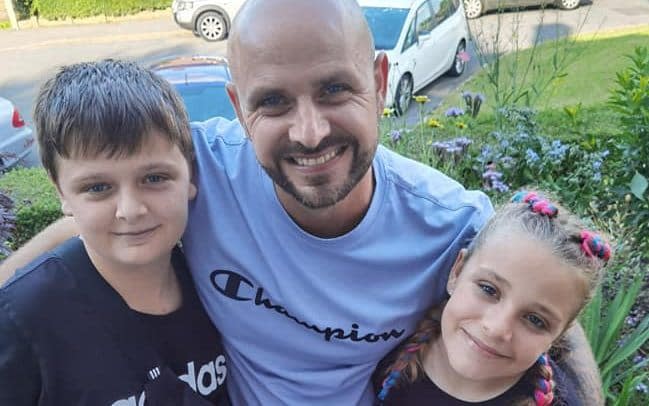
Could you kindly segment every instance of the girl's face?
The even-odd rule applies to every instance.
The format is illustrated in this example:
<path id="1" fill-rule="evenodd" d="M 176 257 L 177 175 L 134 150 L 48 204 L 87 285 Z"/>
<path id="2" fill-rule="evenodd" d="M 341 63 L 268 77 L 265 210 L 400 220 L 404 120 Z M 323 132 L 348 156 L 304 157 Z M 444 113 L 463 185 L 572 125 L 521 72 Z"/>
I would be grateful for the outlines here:
<path id="1" fill-rule="evenodd" d="M 446 354 L 454 373 L 471 380 L 499 380 L 511 378 L 516 379 L 535 363 L 537 359 L 562 333 L 578 311 L 583 301 L 585 285 L 579 270 L 560 261 L 545 244 L 531 239 L 521 233 L 504 233 L 491 238 L 464 263 L 463 252 L 459 256 L 449 278 L 447 288 L 451 296 L 443 311 L 441 327 L 442 331 L 440 346 Z"/>

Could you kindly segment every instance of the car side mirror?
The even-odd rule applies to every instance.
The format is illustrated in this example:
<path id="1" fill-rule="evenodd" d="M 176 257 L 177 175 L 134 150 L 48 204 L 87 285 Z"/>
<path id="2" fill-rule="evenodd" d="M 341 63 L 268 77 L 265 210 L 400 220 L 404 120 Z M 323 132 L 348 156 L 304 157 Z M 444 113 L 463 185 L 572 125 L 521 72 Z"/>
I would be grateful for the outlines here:
<path id="1" fill-rule="evenodd" d="M 423 32 L 418 34 L 418 41 L 419 43 L 423 43 L 431 39 L 431 33 L 429 32 Z"/>

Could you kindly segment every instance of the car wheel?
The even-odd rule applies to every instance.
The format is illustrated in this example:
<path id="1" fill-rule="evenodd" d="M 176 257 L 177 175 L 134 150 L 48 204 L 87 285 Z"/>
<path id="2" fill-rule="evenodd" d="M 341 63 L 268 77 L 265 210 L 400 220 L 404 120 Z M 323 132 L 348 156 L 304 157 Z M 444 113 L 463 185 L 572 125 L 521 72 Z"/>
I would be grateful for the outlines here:
<path id="1" fill-rule="evenodd" d="M 226 23 L 223 17 L 218 13 L 211 10 L 200 15 L 197 21 L 196 30 L 203 39 L 207 41 L 219 41 L 224 39 L 227 33 Z"/>
<path id="2" fill-rule="evenodd" d="M 479 17 L 483 11 L 483 4 L 482 0 L 463 0 L 464 4 L 465 14 L 467 18 L 472 19 Z"/>
<path id="3" fill-rule="evenodd" d="M 568 10 L 577 8 L 580 4 L 580 0 L 558 0 L 557 3 L 558 6 L 563 9 L 568 9 Z"/>
<path id="4" fill-rule="evenodd" d="M 460 76 L 464 71 L 466 67 L 466 62 L 462 54 L 466 52 L 466 46 L 464 41 L 462 41 L 458 44 L 453 63 L 447 73 L 451 76 Z"/>
<path id="5" fill-rule="evenodd" d="M 395 95 L 395 101 L 394 105 L 396 113 L 399 115 L 404 115 L 410 105 L 412 99 L 413 85 L 412 77 L 408 73 L 407 75 L 402 76 L 398 84 L 397 89 Z"/>

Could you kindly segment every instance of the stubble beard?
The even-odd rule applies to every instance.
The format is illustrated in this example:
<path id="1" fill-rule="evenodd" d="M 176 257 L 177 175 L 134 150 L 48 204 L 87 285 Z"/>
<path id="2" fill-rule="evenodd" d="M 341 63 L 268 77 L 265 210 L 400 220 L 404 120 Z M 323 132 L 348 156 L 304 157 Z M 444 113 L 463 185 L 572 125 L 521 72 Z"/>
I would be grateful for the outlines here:
<path id="1" fill-rule="evenodd" d="M 349 194 L 359 183 L 367 173 L 371 165 L 378 146 L 378 141 L 371 147 L 367 150 L 361 151 L 359 143 L 356 139 L 347 139 L 347 148 L 351 148 L 352 152 L 352 164 L 345 181 L 340 185 L 336 186 L 331 184 L 333 180 L 328 176 L 313 177 L 312 182 L 317 186 L 310 186 L 311 191 L 300 190 L 288 177 L 281 169 L 280 163 L 283 158 L 278 158 L 274 159 L 274 167 L 262 165 L 263 168 L 268 175 L 279 188 L 291 196 L 303 206 L 309 209 L 322 209 L 330 207 L 345 199 Z"/>

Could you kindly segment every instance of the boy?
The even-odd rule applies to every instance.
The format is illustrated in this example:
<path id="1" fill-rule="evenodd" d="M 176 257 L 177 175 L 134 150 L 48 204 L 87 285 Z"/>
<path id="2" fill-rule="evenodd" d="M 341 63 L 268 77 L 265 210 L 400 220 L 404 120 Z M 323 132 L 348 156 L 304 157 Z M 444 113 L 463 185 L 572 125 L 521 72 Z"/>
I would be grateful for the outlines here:
<path id="1" fill-rule="evenodd" d="M 42 163 L 57 188 L 64 214 L 73 218 L 81 234 L 31 263 L 0 290 L 0 405 L 117 405 L 170 404 L 176 405 L 227 404 L 225 385 L 226 365 L 219 335 L 202 308 L 179 248 L 175 248 L 185 228 L 189 201 L 197 194 L 191 179 L 193 148 L 187 116 L 179 97 L 164 80 L 132 63 L 107 60 L 67 66 L 44 85 L 36 101 L 35 118 Z"/>

